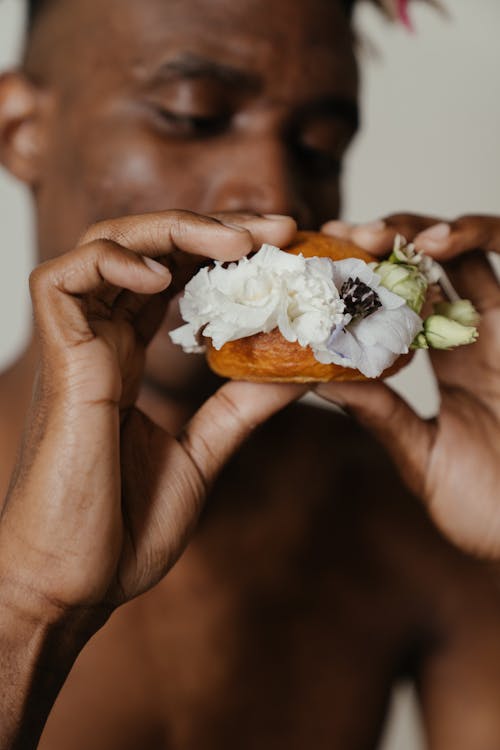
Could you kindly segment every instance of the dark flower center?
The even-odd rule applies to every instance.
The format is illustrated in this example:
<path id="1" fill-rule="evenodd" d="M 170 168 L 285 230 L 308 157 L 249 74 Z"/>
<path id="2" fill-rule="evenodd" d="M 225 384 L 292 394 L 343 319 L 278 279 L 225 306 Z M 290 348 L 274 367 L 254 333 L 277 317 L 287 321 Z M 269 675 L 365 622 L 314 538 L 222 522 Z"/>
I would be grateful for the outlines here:
<path id="1" fill-rule="evenodd" d="M 353 318 L 365 318 L 382 306 L 382 304 L 376 292 L 357 277 L 355 278 L 348 278 L 341 287 L 340 295 L 344 302 L 345 306 L 345 311 L 350 314 Z"/>

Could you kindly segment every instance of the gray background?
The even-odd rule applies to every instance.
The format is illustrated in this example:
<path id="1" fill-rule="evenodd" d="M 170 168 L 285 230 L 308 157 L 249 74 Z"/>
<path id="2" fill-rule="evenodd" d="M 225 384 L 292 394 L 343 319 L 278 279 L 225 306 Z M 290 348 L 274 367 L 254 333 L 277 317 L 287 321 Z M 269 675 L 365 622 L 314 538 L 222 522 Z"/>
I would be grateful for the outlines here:
<path id="1" fill-rule="evenodd" d="M 364 75 L 363 102 L 365 128 L 351 152 L 346 167 L 344 217 L 352 220 L 371 220 L 393 211 L 408 210 L 449 217 L 465 213 L 499 213 L 500 196 L 500 149 L 497 142 L 500 131 L 500 46 L 497 39 L 500 28 L 500 3 L 496 0 L 447 0 L 450 16 L 447 20 L 427 8 L 418 6 L 413 13 L 417 30 L 416 36 L 389 25 L 370 7 L 362 7 L 358 13 Z M 5 174 L 0 172 L 0 250 L 3 270 L 0 275 L 0 370 L 19 353 L 29 332 L 30 318 L 26 280 L 33 261 L 30 197 Z M 420 750 L 423 746 L 414 699 L 409 689 L 404 687 L 396 693 L 383 750 Z M 428 415 L 436 409 L 436 393 L 424 356 L 392 382 L 403 393 L 421 413 Z M 19 49 L 23 10 L 22 0 L 0 0 L 0 70 L 14 63 Z"/>

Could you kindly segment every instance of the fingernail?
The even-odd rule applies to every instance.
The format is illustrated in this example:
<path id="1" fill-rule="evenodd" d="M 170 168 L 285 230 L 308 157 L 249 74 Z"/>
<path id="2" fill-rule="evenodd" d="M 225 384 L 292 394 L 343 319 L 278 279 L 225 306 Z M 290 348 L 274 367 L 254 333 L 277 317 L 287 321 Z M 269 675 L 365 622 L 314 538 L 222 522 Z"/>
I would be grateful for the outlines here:
<path id="1" fill-rule="evenodd" d="M 146 266 L 153 272 L 166 278 L 171 276 L 170 270 L 157 261 L 147 256 L 143 256 L 143 260 Z"/>
<path id="2" fill-rule="evenodd" d="M 262 214 L 262 217 L 271 220 L 278 220 L 289 219 L 290 217 L 286 215 L 276 214 Z"/>
<path id="3" fill-rule="evenodd" d="M 386 229 L 386 225 L 385 221 L 381 220 L 377 220 L 367 223 L 361 224 L 357 227 L 361 230 L 372 232 L 378 232 L 382 231 Z"/>
<path id="4" fill-rule="evenodd" d="M 417 235 L 416 240 L 428 240 L 432 242 L 439 242 L 448 238 L 451 232 L 451 228 L 449 224 L 443 222 L 436 224 L 424 231 Z"/>
<path id="5" fill-rule="evenodd" d="M 339 220 L 331 220 L 326 223 L 321 227 L 321 231 L 332 235 L 340 238 L 349 236 L 354 226 L 353 224 Z"/>
<path id="6" fill-rule="evenodd" d="M 246 228 L 239 226 L 235 224 L 224 222 L 224 226 L 225 226 L 235 231 L 241 232 L 245 232 L 249 231 Z"/>

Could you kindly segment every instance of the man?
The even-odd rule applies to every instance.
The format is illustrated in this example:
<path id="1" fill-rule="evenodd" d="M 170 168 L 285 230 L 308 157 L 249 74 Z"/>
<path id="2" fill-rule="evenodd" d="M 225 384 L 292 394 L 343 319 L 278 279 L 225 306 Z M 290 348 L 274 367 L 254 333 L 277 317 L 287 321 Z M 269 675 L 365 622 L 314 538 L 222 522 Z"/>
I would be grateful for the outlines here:
<path id="1" fill-rule="evenodd" d="M 178 318 L 172 296 L 193 271 L 193 256 L 237 260 L 265 240 L 285 246 L 296 227 L 317 228 L 338 213 L 340 163 L 357 123 L 357 77 L 348 3 L 335 0 L 250 0 L 229 4 L 221 0 L 46 0 L 34 16 L 23 69 L 0 82 L 0 131 L 3 164 L 34 189 L 42 265 L 31 278 L 37 333 L 32 347 L 1 379 L 2 487 L 8 493 L 0 524 L 2 707 L 1 747 L 35 747 L 49 712 L 40 748 L 194 748 L 370 748 L 376 745 L 393 683 L 409 675 L 418 685 L 431 748 L 485 749 L 500 745 L 500 609 L 495 572 L 449 545 L 432 526 L 377 442 L 347 418 L 305 407 L 291 406 L 261 427 L 221 472 L 188 550 L 164 579 L 190 536 L 208 486 L 251 429 L 302 393 L 301 389 L 231 383 L 206 401 L 218 384 L 199 358 L 187 358 L 169 346 L 167 332 Z M 424 424 L 382 386 L 322 388 L 320 393 L 347 406 L 383 440 L 411 490 L 428 502 L 439 526 L 465 549 L 499 559 L 493 524 L 498 433 L 498 379 L 493 346 L 499 293 L 481 259 L 468 257 L 454 268 L 457 286 L 488 303 L 481 344 L 435 361 L 445 397 L 438 427 Z M 324 227 L 351 235 L 374 252 L 386 252 L 399 229 L 442 259 L 477 246 L 499 249 L 500 221 L 470 218 L 435 229 L 435 220 L 401 215 L 372 228 Z M 479 484 L 484 515 L 465 501 Z M 13 453 L 28 411 L 22 451 L 17 464 Z M 472 286 L 463 271 L 473 263 Z M 449 504 L 460 497 L 460 513 Z"/>

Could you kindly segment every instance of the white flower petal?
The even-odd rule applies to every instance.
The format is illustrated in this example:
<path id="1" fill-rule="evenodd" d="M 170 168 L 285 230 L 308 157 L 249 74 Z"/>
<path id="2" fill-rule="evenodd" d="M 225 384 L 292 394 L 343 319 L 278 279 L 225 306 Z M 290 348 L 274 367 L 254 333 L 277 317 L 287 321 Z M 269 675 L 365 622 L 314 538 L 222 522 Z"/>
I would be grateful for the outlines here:
<path id="1" fill-rule="evenodd" d="M 193 328 L 193 326 L 189 323 L 170 332 L 170 338 L 174 344 L 182 346 L 184 350 L 189 353 L 202 353 L 206 348 L 200 344 L 196 335 L 198 329 Z"/>
<path id="2" fill-rule="evenodd" d="M 381 285 L 376 288 L 376 292 L 384 308 L 391 309 L 396 309 L 407 304 L 404 298 L 385 288 L 385 287 Z"/>
<path id="3" fill-rule="evenodd" d="M 356 367 L 367 377 L 372 378 L 378 377 L 389 367 L 395 362 L 399 355 L 388 350 L 380 344 L 374 347 L 361 348 L 361 356 Z"/>
<path id="4" fill-rule="evenodd" d="M 337 364 L 342 366 L 356 368 L 355 362 L 359 360 L 360 356 L 360 345 L 348 328 L 339 328 L 331 338 L 327 348 L 323 348 L 315 350 L 315 355 L 319 361 L 325 364 Z"/>
<path id="5" fill-rule="evenodd" d="M 394 353 L 401 353 L 406 352 L 413 339 L 422 326 L 422 322 L 418 315 L 405 306 L 395 310 L 386 310 L 382 308 L 364 319 L 351 325 L 351 330 L 360 342 L 368 346 L 375 346 L 381 343 Z"/>
<path id="6" fill-rule="evenodd" d="M 338 261 L 333 263 L 333 279 L 336 287 L 340 290 L 345 281 L 351 278 L 358 278 L 373 289 L 377 290 L 380 283 L 380 279 L 370 267 L 370 266 L 360 259 L 350 258 Z"/>
<path id="7" fill-rule="evenodd" d="M 267 273 L 272 268 L 273 273 L 280 275 L 283 274 L 302 274 L 305 272 L 306 260 L 303 255 L 295 255 L 285 252 L 274 246 L 265 243 L 260 249 L 248 262 L 256 267 L 263 270 Z"/>

